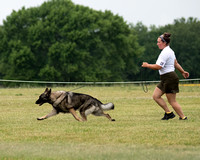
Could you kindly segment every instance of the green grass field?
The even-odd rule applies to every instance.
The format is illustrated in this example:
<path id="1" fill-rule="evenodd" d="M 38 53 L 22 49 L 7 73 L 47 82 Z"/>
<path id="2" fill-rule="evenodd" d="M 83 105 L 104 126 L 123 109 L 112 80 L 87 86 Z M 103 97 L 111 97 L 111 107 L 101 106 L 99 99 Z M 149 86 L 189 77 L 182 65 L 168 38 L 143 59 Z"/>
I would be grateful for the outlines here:
<path id="1" fill-rule="evenodd" d="M 44 159 L 95 160 L 113 160 L 132 159 L 173 160 L 195 160 L 200 159 L 200 86 L 180 86 L 180 92 L 177 96 L 177 101 L 180 103 L 185 114 L 188 118 L 188 121 L 180 121 L 178 116 L 171 120 L 165 121 L 159 120 L 163 117 L 164 111 L 152 100 L 152 95 L 155 85 L 148 86 L 149 92 L 144 94 L 141 86 L 129 85 L 125 86 L 120 86 L 100 87 L 88 86 L 75 91 L 77 92 L 89 94 L 99 99 L 104 103 L 111 102 L 115 103 L 115 110 L 106 112 L 117 121 L 113 122 L 104 117 L 97 117 L 90 115 L 87 122 L 79 122 L 75 120 L 71 114 L 61 114 L 42 121 L 37 121 L 36 118 L 44 115 L 51 111 L 52 107 L 48 104 L 41 106 L 36 105 L 35 102 L 40 94 L 44 91 L 45 88 L 18 88 L 0 89 L 0 159 L 18 159 L 22 160 L 33 159 Z M 53 87 L 52 91 L 61 90 L 70 90 L 76 86 L 65 87 Z"/>

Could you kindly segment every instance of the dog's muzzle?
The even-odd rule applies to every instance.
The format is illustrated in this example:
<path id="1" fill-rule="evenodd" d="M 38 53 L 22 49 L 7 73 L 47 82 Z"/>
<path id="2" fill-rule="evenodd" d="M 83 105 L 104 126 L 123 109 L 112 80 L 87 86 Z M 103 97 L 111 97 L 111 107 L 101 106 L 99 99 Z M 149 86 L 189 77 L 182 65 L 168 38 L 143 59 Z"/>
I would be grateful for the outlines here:
<path id="1" fill-rule="evenodd" d="M 44 103 L 39 101 L 38 99 L 35 103 L 36 104 L 38 104 L 40 106 L 44 104 Z"/>

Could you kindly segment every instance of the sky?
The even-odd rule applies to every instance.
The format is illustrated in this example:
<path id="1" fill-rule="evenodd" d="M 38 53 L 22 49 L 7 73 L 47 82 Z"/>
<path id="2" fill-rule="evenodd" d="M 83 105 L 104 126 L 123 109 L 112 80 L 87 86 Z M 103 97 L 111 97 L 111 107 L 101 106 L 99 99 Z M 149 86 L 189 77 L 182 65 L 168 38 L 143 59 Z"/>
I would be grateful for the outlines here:
<path id="1" fill-rule="evenodd" d="M 168 24 L 172 24 L 174 21 L 174 19 L 178 19 L 182 17 L 186 18 L 190 17 L 194 17 L 200 19 L 200 0 L 144 0 L 72 0 L 73 3 L 82 5 L 87 6 L 96 10 L 100 10 L 102 11 L 109 10 L 113 13 L 123 17 L 126 22 L 136 24 L 137 22 L 141 22 L 148 27 L 152 25 L 161 26 Z M 49 0 L 7 0 L 5 1 L 1 0 L 0 9 L 0 25 L 4 24 L 3 23 L 3 19 L 5 20 L 7 16 L 11 14 L 13 10 L 17 11 L 24 6 L 26 8 L 39 6 L 43 3 Z"/>

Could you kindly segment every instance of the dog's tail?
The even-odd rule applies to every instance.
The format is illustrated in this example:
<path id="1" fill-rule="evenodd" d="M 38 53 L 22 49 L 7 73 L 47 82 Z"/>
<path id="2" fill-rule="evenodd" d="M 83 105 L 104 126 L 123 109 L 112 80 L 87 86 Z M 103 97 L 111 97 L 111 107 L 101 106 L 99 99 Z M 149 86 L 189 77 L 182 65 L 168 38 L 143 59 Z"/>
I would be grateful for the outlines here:
<path id="1" fill-rule="evenodd" d="M 114 111 L 114 104 L 112 103 L 108 103 L 106 104 L 102 104 L 101 106 L 103 110 L 112 110 L 113 109 Z"/>

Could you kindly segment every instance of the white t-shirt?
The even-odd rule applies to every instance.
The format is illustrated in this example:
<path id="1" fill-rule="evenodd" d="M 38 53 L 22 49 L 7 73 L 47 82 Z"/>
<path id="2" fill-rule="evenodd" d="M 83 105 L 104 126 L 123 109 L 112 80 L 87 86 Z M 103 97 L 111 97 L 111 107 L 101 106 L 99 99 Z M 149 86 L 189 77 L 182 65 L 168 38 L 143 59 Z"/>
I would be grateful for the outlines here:
<path id="1" fill-rule="evenodd" d="M 175 70 L 174 63 L 175 65 L 175 59 L 176 59 L 174 51 L 168 46 L 164 48 L 161 52 L 156 62 L 156 64 L 162 67 L 159 71 L 159 74 L 162 75 L 167 73 L 172 72 Z"/>

